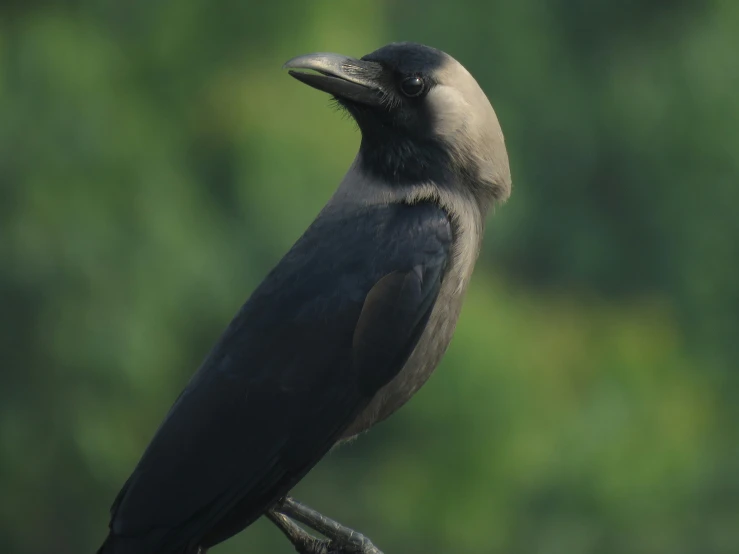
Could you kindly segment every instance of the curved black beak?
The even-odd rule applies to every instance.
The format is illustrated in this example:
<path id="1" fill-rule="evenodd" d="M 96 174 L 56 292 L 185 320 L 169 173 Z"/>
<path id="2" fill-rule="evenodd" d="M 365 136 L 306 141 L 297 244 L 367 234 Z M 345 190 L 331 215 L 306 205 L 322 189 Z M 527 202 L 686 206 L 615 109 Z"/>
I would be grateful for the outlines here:
<path id="1" fill-rule="evenodd" d="M 340 100 L 347 100 L 367 105 L 381 106 L 381 94 L 379 80 L 382 73 L 382 66 L 378 63 L 356 59 L 338 54 L 328 53 L 314 53 L 293 58 L 284 64 L 283 68 L 290 69 L 289 74 L 300 81 L 312 87 L 330 94 Z M 293 69 L 312 70 L 318 73 L 309 73 L 297 71 Z"/>

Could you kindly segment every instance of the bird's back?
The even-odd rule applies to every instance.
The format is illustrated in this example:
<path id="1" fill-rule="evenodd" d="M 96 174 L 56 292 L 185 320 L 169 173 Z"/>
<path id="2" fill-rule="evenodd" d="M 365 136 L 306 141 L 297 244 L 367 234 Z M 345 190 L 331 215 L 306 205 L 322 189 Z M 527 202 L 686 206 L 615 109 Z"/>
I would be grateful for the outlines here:
<path id="1" fill-rule="evenodd" d="M 397 204 L 325 211 L 254 292 L 175 403 L 113 505 L 109 538 L 100 550 L 101 554 L 179 554 L 220 542 L 244 528 L 293 487 L 330 448 L 381 388 L 398 373 L 413 349 L 433 307 L 447 263 L 452 238 L 448 214 L 434 204 L 422 203 L 413 206 Z M 388 301 L 375 302 L 373 309 L 390 310 L 387 329 L 373 323 L 367 305 L 368 294 L 396 275 L 418 276 L 418 287 L 411 289 L 414 304 L 404 304 L 404 294 L 398 294 L 396 311 Z M 397 318 L 400 326 L 394 330 L 392 318 Z M 358 326 L 358 321 L 363 318 L 371 323 Z"/>

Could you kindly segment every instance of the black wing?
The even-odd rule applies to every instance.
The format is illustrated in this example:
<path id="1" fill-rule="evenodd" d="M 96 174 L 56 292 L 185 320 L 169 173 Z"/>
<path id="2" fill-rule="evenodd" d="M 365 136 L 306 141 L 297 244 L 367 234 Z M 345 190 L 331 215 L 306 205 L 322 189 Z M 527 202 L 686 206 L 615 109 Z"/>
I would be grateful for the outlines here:
<path id="1" fill-rule="evenodd" d="M 102 552 L 175 553 L 195 544 L 214 544 L 238 532 L 294 486 L 327 451 L 379 389 L 397 374 L 411 353 L 435 301 L 450 252 L 452 237 L 448 214 L 433 204 L 401 205 L 362 208 L 352 214 L 324 212 L 251 296 L 171 409 L 112 508 L 111 534 Z"/>

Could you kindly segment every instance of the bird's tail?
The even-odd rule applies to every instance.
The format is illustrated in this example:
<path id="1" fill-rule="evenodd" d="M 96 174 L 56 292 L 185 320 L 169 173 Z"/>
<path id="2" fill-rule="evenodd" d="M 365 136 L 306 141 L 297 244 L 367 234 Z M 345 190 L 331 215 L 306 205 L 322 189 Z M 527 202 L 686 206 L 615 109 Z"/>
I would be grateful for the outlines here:
<path id="1" fill-rule="evenodd" d="M 110 533 L 95 554 L 113 554 L 114 552 L 112 544 L 112 537 Z"/>
<path id="2" fill-rule="evenodd" d="M 120 535 L 110 532 L 95 554 L 195 554 L 199 550 L 196 548 L 188 547 L 186 544 L 168 543 L 166 539 L 167 533 L 167 529 L 157 529 L 142 535 L 132 536 Z"/>
<path id="3" fill-rule="evenodd" d="M 145 551 L 139 541 L 133 541 L 124 537 L 117 536 L 110 532 L 96 554 L 144 554 Z"/>

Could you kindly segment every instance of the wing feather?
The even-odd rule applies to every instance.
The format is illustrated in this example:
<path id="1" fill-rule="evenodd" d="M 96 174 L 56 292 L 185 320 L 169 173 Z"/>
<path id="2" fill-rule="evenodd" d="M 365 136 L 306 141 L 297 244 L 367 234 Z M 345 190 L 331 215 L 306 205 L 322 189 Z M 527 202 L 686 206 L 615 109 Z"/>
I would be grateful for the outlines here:
<path id="1" fill-rule="evenodd" d="M 248 300 L 169 412 L 113 506 L 110 543 L 117 536 L 135 546 L 137 554 L 176 552 L 194 544 L 216 544 L 246 526 L 297 483 L 327 451 L 383 385 L 398 373 L 413 349 L 438 293 L 451 246 L 451 230 L 447 214 L 433 204 L 366 207 L 353 214 L 324 212 Z"/>

